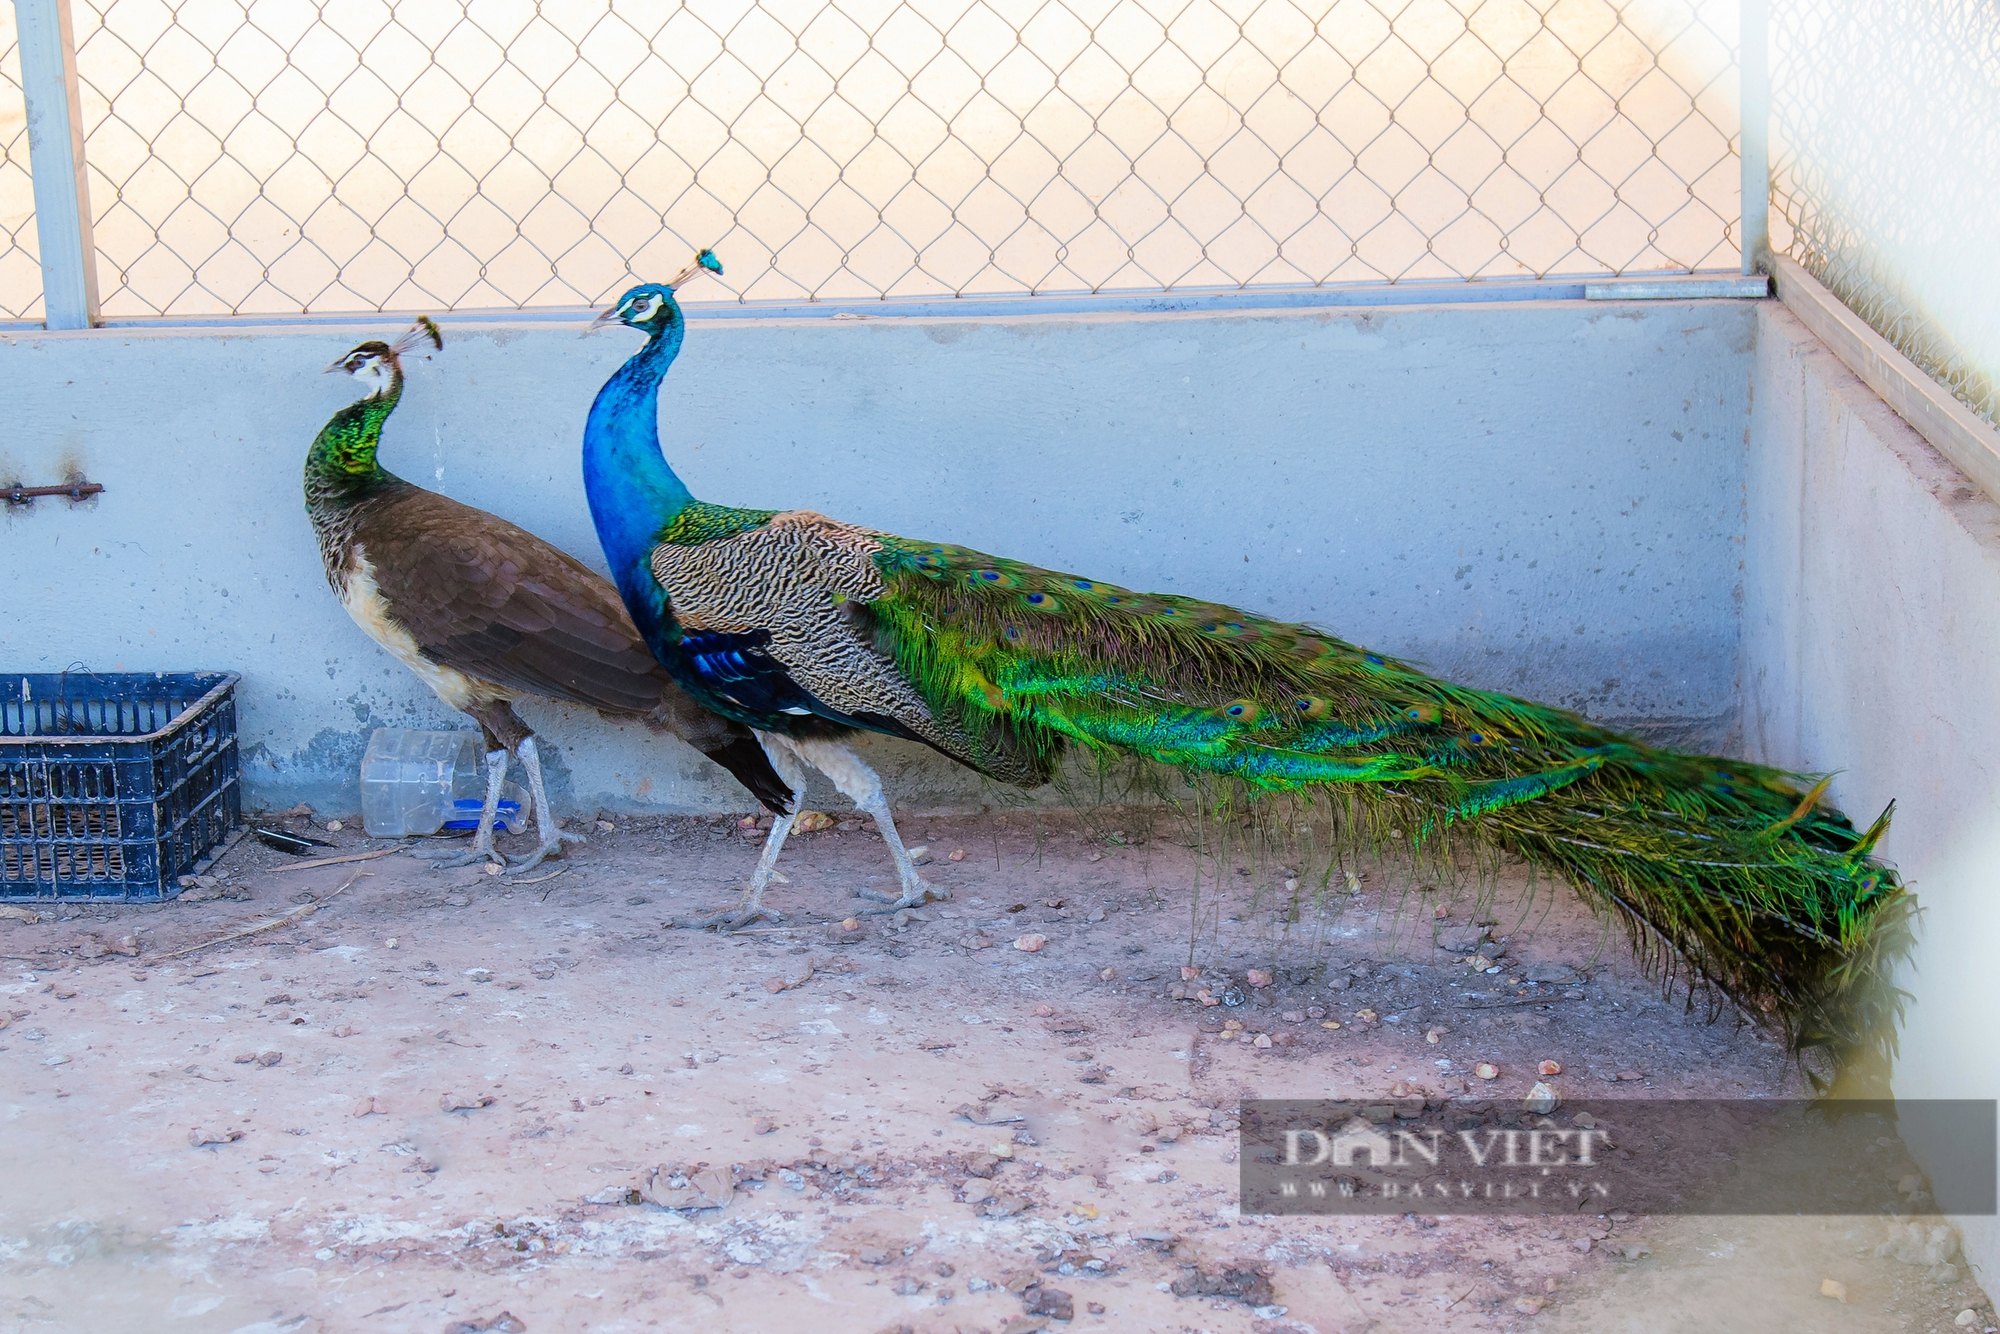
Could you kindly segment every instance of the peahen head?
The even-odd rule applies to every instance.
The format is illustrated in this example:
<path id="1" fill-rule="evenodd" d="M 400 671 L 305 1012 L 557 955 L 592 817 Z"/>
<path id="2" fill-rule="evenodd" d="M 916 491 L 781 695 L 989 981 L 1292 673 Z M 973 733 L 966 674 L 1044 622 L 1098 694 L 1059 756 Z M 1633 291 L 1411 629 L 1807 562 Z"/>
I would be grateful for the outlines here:
<path id="1" fill-rule="evenodd" d="M 683 321 L 674 291 L 705 272 L 720 276 L 723 272 L 722 264 L 711 249 L 703 249 L 697 255 L 694 262 L 668 282 L 642 284 L 627 291 L 615 305 L 599 314 L 588 328 L 587 333 L 614 324 L 622 324 L 642 331 L 657 338 Z"/>
<path id="2" fill-rule="evenodd" d="M 400 357 L 428 341 L 437 351 L 442 349 L 441 331 L 429 316 L 420 316 L 417 323 L 392 344 L 371 340 L 361 343 L 324 369 L 326 374 L 341 371 L 353 376 L 367 388 L 366 398 L 380 397 L 399 388 L 401 377 Z"/>

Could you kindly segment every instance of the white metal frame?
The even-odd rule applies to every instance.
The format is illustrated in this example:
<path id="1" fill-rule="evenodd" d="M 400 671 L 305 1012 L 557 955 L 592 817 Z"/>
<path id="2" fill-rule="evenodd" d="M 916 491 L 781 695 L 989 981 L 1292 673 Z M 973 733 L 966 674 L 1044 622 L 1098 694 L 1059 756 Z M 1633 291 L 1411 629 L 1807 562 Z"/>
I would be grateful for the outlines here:
<path id="1" fill-rule="evenodd" d="M 46 327 L 51 330 L 86 329 L 99 322 L 97 272 L 85 164 L 82 119 L 69 0 L 14 0 L 41 266 Z"/>

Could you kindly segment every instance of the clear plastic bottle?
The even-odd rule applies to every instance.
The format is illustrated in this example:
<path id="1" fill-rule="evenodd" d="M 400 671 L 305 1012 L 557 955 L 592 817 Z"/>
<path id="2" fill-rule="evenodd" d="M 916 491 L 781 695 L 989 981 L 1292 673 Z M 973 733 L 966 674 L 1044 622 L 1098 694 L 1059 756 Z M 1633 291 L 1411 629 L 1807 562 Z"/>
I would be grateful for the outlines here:
<path id="1" fill-rule="evenodd" d="M 455 792 L 468 785 L 483 793 L 480 759 L 480 734 L 468 731 L 429 731 L 383 728 L 373 733 L 361 766 L 362 824 L 372 837 L 401 837 L 435 834 L 453 816 Z"/>

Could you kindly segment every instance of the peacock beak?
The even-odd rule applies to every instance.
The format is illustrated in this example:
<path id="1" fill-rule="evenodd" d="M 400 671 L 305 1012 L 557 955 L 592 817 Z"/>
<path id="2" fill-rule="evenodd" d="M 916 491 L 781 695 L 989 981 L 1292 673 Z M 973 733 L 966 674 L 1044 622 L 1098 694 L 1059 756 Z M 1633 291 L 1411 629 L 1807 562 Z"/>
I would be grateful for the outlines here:
<path id="1" fill-rule="evenodd" d="M 584 331 L 584 337 L 592 334 L 603 328 L 619 323 L 619 308 L 614 306 L 597 314 Z"/>

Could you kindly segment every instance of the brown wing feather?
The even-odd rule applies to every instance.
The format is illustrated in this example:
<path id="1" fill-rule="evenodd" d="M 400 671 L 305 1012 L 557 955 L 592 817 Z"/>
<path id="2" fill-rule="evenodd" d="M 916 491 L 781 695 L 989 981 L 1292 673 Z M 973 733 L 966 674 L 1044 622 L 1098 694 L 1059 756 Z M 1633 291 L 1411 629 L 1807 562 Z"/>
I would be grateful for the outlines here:
<path id="1" fill-rule="evenodd" d="M 352 536 L 374 568 L 377 585 L 393 617 L 409 631 L 425 657 L 493 685 L 617 713 L 649 714 L 661 709 L 664 697 L 680 693 L 639 636 L 611 583 L 563 552 L 504 519 L 406 483 L 364 503 Z"/>

